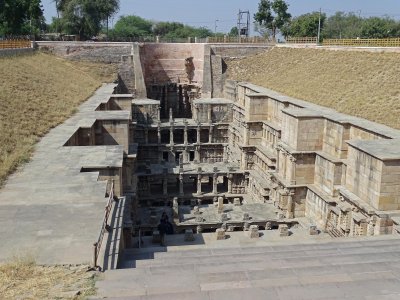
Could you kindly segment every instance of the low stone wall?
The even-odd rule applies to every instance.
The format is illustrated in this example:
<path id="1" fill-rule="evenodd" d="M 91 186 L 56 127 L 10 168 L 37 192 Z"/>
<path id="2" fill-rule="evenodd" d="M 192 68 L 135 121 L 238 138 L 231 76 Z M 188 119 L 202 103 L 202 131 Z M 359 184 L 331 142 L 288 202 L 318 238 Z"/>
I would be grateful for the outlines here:
<path id="1" fill-rule="evenodd" d="M 257 54 L 265 51 L 272 48 L 272 46 L 268 45 L 261 44 L 257 45 L 241 44 L 229 44 L 227 45 L 211 45 L 211 50 L 213 55 L 218 55 L 222 57 L 223 58 L 239 58 L 255 55 Z"/>
<path id="2" fill-rule="evenodd" d="M 35 50 L 32 48 L 22 48 L 20 49 L 1 49 L 0 52 L 0 58 L 2 57 L 17 56 L 22 55 L 26 55 L 33 54 Z"/>
<path id="3" fill-rule="evenodd" d="M 96 42 L 45 42 L 41 41 L 34 44 L 39 50 L 46 51 L 65 58 L 73 60 L 77 60 L 108 63 L 120 63 L 122 55 L 130 55 L 132 51 L 132 43 L 118 43 Z"/>

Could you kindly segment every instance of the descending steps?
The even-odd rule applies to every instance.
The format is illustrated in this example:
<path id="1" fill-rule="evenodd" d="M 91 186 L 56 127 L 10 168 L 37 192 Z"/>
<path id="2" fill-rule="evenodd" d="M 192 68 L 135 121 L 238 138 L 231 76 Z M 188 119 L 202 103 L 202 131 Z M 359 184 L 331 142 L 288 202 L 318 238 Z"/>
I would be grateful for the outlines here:
<path id="1" fill-rule="evenodd" d="M 282 299 L 400 299 L 400 239 L 388 237 L 371 240 L 338 240 L 317 244 L 279 245 L 250 247 L 210 248 L 150 253 L 145 250 L 127 250 L 124 257 L 132 262 L 132 257 L 143 258 L 155 257 L 151 259 L 140 259 L 135 261 L 136 268 L 115 270 L 104 272 L 104 280 L 97 282 L 98 294 L 94 299 L 106 298 L 113 299 Z"/>

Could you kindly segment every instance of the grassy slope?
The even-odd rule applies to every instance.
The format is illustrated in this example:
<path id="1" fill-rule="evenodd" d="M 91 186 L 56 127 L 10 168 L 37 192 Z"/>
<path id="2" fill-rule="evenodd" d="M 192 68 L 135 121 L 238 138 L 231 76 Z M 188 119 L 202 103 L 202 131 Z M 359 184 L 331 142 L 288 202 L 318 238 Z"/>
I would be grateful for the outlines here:
<path id="1" fill-rule="evenodd" d="M 115 70 L 115 66 L 98 64 L 71 62 L 47 54 L 39 53 L 35 55 L 0 59 L 0 174 L 0 187 L 9 174 L 23 162 L 29 160 L 34 144 L 46 133 L 52 128 L 61 123 L 75 111 L 78 105 L 88 98 L 103 82 L 113 81 L 115 76 L 111 75 Z"/>
<path id="2" fill-rule="evenodd" d="M 229 78 L 249 82 L 281 92 L 287 95 L 332 108 L 340 112 L 361 117 L 396 128 L 400 128 L 400 53 L 378 53 L 343 51 L 336 51 L 309 49 L 275 48 L 264 53 L 240 60 L 228 62 L 228 68 Z"/>
<path id="3" fill-rule="evenodd" d="M 87 272 L 88 268 L 87 266 L 70 267 L 66 266 L 39 266 L 35 264 L 34 260 L 28 257 L 16 257 L 11 261 L 0 266 L 0 291 L 1 299 L 72 299 L 76 300 L 83 299 L 87 296 L 95 294 L 95 286 L 96 273 L 92 272 Z M 76 291 L 80 291 L 81 294 L 77 297 L 73 297 Z"/>

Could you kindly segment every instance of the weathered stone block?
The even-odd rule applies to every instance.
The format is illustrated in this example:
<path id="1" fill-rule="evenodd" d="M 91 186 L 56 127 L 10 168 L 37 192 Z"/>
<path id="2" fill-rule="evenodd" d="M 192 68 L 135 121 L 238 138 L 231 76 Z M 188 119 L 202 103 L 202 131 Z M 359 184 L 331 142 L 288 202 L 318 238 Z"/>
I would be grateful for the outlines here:
<path id="1" fill-rule="evenodd" d="M 280 224 L 278 230 L 279 230 L 279 234 L 281 237 L 288 236 L 289 236 L 289 234 L 288 225 L 284 224 Z"/>
<path id="2" fill-rule="evenodd" d="M 159 231 L 158 230 L 154 230 L 152 236 L 152 243 L 160 243 L 161 241 L 161 236 Z"/>
<path id="3" fill-rule="evenodd" d="M 243 221 L 249 221 L 250 219 L 250 217 L 248 213 L 243 213 Z"/>
<path id="4" fill-rule="evenodd" d="M 216 236 L 217 240 L 224 240 L 225 238 L 225 230 L 224 230 L 220 228 L 216 230 Z"/>
<path id="5" fill-rule="evenodd" d="M 240 198 L 234 198 L 233 204 L 235 205 L 233 206 L 240 206 L 241 204 Z"/>
<path id="6" fill-rule="evenodd" d="M 316 225 L 310 225 L 309 228 L 309 234 L 312 235 L 318 235 L 319 233 L 319 232 Z"/>
<path id="7" fill-rule="evenodd" d="M 257 225 L 251 225 L 250 228 L 249 233 L 249 237 L 252 238 L 259 238 L 259 229 Z"/>

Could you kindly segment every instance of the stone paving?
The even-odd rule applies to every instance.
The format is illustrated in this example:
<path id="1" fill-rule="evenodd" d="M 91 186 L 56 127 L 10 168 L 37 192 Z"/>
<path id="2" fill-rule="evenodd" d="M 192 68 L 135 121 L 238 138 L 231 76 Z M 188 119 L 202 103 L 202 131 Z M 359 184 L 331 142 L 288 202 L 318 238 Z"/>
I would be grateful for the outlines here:
<path id="1" fill-rule="evenodd" d="M 80 126 L 94 123 L 96 113 L 95 108 L 113 92 L 115 85 L 103 85 L 88 101 L 81 105 L 79 112 L 64 123 L 50 131 L 36 146 L 35 152 L 30 162 L 19 171 L 10 177 L 4 188 L 0 192 L 0 260 L 5 260 L 16 254 L 31 255 L 41 264 L 89 263 L 92 258 L 92 245 L 97 239 L 100 230 L 106 202 L 106 181 L 97 181 L 99 172 L 80 172 L 82 167 L 122 166 L 123 158 L 123 146 L 67 147 L 62 147 L 65 143 Z"/>

